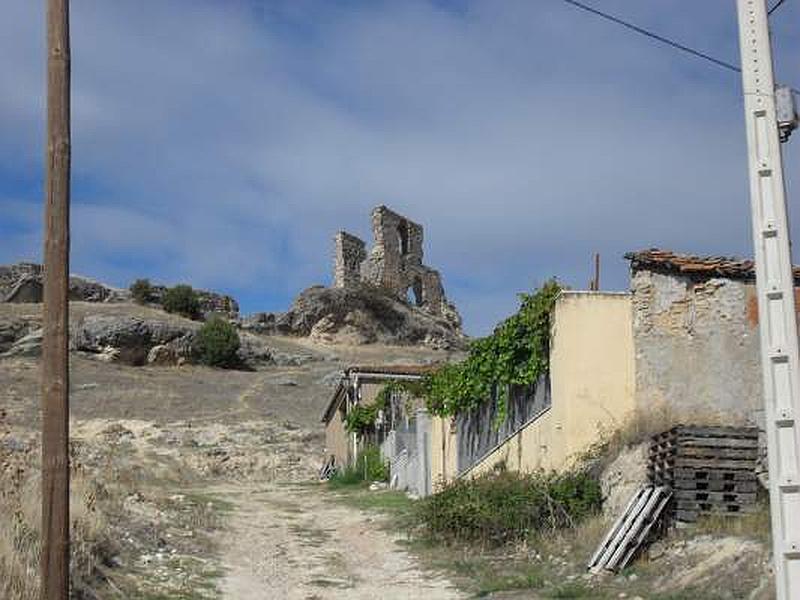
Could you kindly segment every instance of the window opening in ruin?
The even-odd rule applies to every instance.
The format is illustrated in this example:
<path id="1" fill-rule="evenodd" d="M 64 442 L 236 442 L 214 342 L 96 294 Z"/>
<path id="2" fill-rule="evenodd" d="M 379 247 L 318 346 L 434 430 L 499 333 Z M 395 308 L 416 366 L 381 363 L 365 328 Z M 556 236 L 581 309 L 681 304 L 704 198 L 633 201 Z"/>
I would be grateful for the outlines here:
<path id="1" fill-rule="evenodd" d="M 408 289 L 407 295 L 409 303 L 418 307 L 422 307 L 424 303 L 423 285 L 421 278 L 417 277 L 414 281 L 412 286 Z"/>
<path id="2" fill-rule="evenodd" d="M 401 220 L 397 227 L 398 233 L 399 245 L 400 251 L 402 255 L 407 255 L 409 251 L 408 224 L 405 220 Z"/>

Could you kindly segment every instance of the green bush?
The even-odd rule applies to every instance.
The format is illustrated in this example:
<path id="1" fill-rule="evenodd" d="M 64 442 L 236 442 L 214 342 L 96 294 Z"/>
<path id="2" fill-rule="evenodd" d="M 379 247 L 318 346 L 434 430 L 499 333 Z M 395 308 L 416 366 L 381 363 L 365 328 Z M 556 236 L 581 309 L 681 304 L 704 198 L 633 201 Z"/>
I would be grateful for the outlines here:
<path id="1" fill-rule="evenodd" d="M 142 304 L 146 304 L 152 300 L 153 292 L 153 288 L 149 280 L 150 279 L 137 279 L 130 285 L 129 289 L 135 302 Z"/>
<path id="2" fill-rule="evenodd" d="M 202 363 L 212 366 L 227 368 L 236 366 L 239 361 L 238 352 L 240 345 L 239 335 L 235 327 L 221 317 L 215 316 L 202 325 L 198 332 L 198 353 Z"/>
<path id="3" fill-rule="evenodd" d="M 179 284 L 167 290 L 164 296 L 163 303 L 163 307 L 167 312 L 174 313 L 190 318 L 195 318 L 199 316 L 200 306 L 198 296 L 191 286 L 183 284 Z"/>
<path id="4" fill-rule="evenodd" d="M 497 545 L 526 538 L 540 532 L 571 527 L 587 516 L 600 510 L 602 498 L 598 482 L 586 473 L 546 474 L 541 473 L 529 474 L 501 471 L 486 474 L 470 479 L 460 479 L 445 487 L 439 492 L 420 501 L 418 505 L 418 520 L 425 532 L 431 536 L 449 541 L 476 542 Z"/>
<path id="5" fill-rule="evenodd" d="M 354 466 L 348 466 L 338 471 L 330 480 L 333 485 L 358 485 L 365 482 L 382 481 L 388 481 L 389 477 L 389 466 L 381 456 L 379 447 L 370 445 L 361 450 Z"/>

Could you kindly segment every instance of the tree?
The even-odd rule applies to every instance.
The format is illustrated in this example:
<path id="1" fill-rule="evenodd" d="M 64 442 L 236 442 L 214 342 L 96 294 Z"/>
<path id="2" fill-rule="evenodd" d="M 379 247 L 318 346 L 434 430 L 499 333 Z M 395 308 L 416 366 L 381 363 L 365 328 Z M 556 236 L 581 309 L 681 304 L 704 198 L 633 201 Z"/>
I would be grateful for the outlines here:
<path id="1" fill-rule="evenodd" d="M 153 289 L 149 279 L 138 279 L 131 284 L 129 289 L 135 302 L 142 304 L 145 304 L 149 302 L 153 299 Z"/>
<path id="2" fill-rule="evenodd" d="M 207 365 L 225 368 L 235 367 L 239 362 L 238 352 L 240 345 L 240 340 L 236 328 L 230 323 L 221 317 L 213 315 L 200 329 L 198 333 L 198 348 L 201 362 Z"/>
<path id="3" fill-rule="evenodd" d="M 163 306 L 167 312 L 174 313 L 193 319 L 199 317 L 200 307 L 198 296 L 190 285 L 180 284 L 168 289 L 164 297 Z"/>

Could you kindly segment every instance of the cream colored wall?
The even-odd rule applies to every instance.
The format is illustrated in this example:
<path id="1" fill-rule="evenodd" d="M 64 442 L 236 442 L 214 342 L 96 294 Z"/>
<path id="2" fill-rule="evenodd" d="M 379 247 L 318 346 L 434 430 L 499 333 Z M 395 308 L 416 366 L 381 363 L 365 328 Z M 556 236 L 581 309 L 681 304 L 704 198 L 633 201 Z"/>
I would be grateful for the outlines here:
<path id="1" fill-rule="evenodd" d="M 550 363 L 552 405 L 550 409 L 505 442 L 468 472 L 473 475 L 489 471 L 503 461 L 510 470 L 530 471 L 539 469 L 558 470 L 568 467 L 576 457 L 602 438 L 603 433 L 612 431 L 630 417 L 634 409 L 634 357 L 632 327 L 631 299 L 629 294 L 594 292 L 563 292 L 556 302 L 553 314 Z"/>

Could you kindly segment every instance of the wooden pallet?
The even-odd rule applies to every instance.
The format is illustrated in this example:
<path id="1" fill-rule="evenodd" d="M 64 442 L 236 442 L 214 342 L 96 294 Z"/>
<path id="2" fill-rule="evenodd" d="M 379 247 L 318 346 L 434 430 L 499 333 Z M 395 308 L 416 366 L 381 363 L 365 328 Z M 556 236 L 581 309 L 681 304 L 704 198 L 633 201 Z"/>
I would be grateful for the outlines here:
<path id="1" fill-rule="evenodd" d="M 669 502 L 671 492 L 667 487 L 644 486 L 635 493 L 622 513 L 603 539 L 586 567 L 594 574 L 603 571 L 618 571 L 628 565 L 648 540 L 648 536 L 659 521 Z"/>
<path id="2" fill-rule="evenodd" d="M 672 481 L 672 487 L 677 493 L 683 490 L 705 490 L 715 492 L 724 492 L 741 493 L 756 492 L 759 485 L 754 475 L 754 478 L 743 480 L 709 479 L 679 479 Z"/>
<path id="3" fill-rule="evenodd" d="M 759 456 L 758 432 L 755 428 L 679 426 L 653 437 L 650 448 L 648 473 L 651 484 L 666 486 L 673 490 L 673 499 L 668 510 L 676 520 L 692 522 L 704 514 L 720 514 L 733 515 L 745 513 L 755 504 L 758 486 L 755 474 L 756 463 Z"/>

